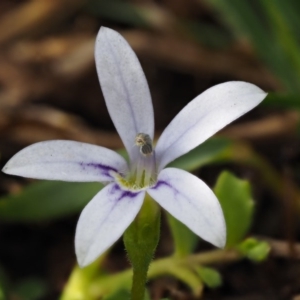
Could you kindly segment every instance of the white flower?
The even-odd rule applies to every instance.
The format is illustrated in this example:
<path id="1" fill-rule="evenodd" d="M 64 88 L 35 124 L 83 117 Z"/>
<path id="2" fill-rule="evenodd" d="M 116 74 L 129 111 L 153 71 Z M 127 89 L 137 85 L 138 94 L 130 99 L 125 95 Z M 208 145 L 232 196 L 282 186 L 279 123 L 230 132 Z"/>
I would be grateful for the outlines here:
<path id="1" fill-rule="evenodd" d="M 160 137 L 154 150 L 152 143 L 154 132 L 154 122 L 152 102 L 146 79 L 137 57 L 123 37 L 113 30 L 102 27 L 97 36 L 95 51 L 96 66 L 101 86 L 109 113 L 130 157 L 129 165 L 120 155 L 111 150 L 98 146 L 72 141 L 55 140 L 37 143 L 27 147 L 12 157 L 2 170 L 6 173 L 31 178 L 83 182 L 95 181 L 108 183 L 87 205 L 82 212 L 77 227 L 75 240 L 76 254 L 80 266 L 85 266 L 91 263 L 120 237 L 137 215 L 142 205 L 146 192 L 166 210 L 203 239 L 219 247 L 224 247 L 226 240 L 226 228 L 223 214 L 217 198 L 208 186 L 198 178 L 188 172 L 174 168 L 163 168 L 170 162 L 194 148 L 231 122 L 256 106 L 266 97 L 266 93 L 253 84 L 242 82 L 229 82 L 217 85 L 207 90 L 192 101 L 176 116 Z"/>

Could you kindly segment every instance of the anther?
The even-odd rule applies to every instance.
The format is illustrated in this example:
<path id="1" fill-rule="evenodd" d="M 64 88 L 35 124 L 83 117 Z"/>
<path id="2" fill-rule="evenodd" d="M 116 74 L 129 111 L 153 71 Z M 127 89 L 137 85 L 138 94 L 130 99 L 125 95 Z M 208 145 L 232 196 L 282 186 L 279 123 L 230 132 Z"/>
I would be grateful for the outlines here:
<path id="1" fill-rule="evenodd" d="M 152 141 L 149 135 L 147 134 L 142 133 L 138 133 L 136 136 L 135 140 L 135 144 L 140 147 L 140 153 L 145 156 L 153 155 L 152 154 L 153 152 Z"/>

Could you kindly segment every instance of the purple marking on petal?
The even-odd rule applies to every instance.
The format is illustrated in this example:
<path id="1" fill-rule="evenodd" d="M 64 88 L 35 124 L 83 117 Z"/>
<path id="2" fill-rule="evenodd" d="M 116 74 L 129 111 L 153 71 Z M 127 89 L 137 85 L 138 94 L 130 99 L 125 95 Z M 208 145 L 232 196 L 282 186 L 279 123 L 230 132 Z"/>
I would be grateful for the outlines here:
<path id="1" fill-rule="evenodd" d="M 170 187 L 174 194 L 174 199 L 177 200 L 176 197 L 179 194 L 185 199 L 193 206 L 195 205 L 192 203 L 191 203 L 190 199 L 181 193 L 180 193 L 178 189 L 176 189 L 173 185 L 168 182 L 164 180 L 159 180 L 156 185 L 152 188 L 150 189 L 155 189 L 155 190 L 162 186 L 165 186 Z M 210 220 L 205 217 L 206 222 L 210 225 L 211 224 L 211 220 Z M 179 205 L 181 205 L 180 202 Z"/>
<path id="2" fill-rule="evenodd" d="M 117 184 L 115 184 L 112 188 L 111 190 L 112 194 L 115 192 L 123 191 L 122 192 L 120 196 L 117 200 L 118 201 L 125 197 L 129 197 L 129 198 L 133 199 L 139 194 L 138 190 L 137 192 L 133 192 L 128 190 L 124 190 Z"/>
<path id="3" fill-rule="evenodd" d="M 163 186 L 167 186 L 169 187 L 173 190 L 175 195 L 179 193 L 179 191 L 172 185 L 168 182 L 166 181 L 160 180 L 162 181 L 158 181 L 155 186 L 150 189 L 158 189 L 159 187 L 165 185 Z"/>
<path id="4" fill-rule="evenodd" d="M 91 167 L 95 169 L 98 169 L 101 173 L 101 175 L 106 176 L 112 178 L 114 177 L 110 174 L 111 171 L 119 173 L 116 169 L 107 165 L 102 164 L 98 163 L 89 163 L 79 162 L 80 166 L 84 169 L 87 167 Z"/>

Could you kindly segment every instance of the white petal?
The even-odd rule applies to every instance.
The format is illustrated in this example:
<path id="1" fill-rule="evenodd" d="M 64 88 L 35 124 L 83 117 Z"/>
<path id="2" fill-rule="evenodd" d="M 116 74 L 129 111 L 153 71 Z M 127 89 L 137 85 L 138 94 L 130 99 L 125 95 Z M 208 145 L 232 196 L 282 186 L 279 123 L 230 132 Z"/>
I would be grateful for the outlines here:
<path id="1" fill-rule="evenodd" d="M 58 140 L 35 143 L 25 148 L 13 156 L 7 163 L 2 170 L 5 173 L 25 177 L 41 179 L 71 181 L 80 182 L 103 181 L 113 181 L 111 173 L 115 172 L 124 173 L 127 171 L 127 163 L 119 154 L 109 149 L 94 145 L 72 141 Z"/>
<path id="2" fill-rule="evenodd" d="M 124 231 L 129 226 L 136 216 L 140 209 L 144 200 L 145 192 L 134 193 L 129 191 L 125 191 L 119 188 L 118 184 L 111 183 L 99 192 L 87 205 L 81 213 L 77 226 L 75 240 L 75 246 L 77 258 L 79 265 L 83 267 L 91 263 L 112 245 L 116 240 L 120 238 Z"/>
<path id="3" fill-rule="evenodd" d="M 265 98 L 267 94 L 255 85 L 244 82 L 233 81 L 217 85 L 205 91 L 188 104 L 172 121 L 164 131 L 158 141 L 156 148 L 156 155 L 159 165 L 159 169 L 161 169 L 170 162 L 191 150 L 210 137 L 228 124 L 255 107 Z"/>
<path id="4" fill-rule="evenodd" d="M 160 205 L 172 215 L 184 224 L 200 237 L 218 247 L 224 247 L 226 242 L 226 226 L 222 210 L 218 200 L 210 188 L 205 183 L 195 176 L 185 171 L 174 168 L 168 168 L 161 171 L 158 177 L 158 181 L 155 187 L 147 191 Z"/>
<path id="5" fill-rule="evenodd" d="M 153 140 L 154 128 L 154 120 L 152 102 L 146 78 L 137 57 L 125 39 L 120 34 L 113 30 L 105 27 L 101 27 L 96 40 L 95 53 L 96 66 L 102 90 L 108 110 L 115 126 L 132 160 L 132 150 L 134 147 L 135 138 L 138 133 L 149 134 Z"/>

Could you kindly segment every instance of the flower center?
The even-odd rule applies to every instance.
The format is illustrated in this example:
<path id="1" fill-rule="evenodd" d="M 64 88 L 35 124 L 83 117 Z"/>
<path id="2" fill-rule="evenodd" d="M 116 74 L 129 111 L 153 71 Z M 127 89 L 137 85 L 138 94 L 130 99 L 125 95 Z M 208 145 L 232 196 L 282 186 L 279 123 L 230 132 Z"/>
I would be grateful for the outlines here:
<path id="1" fill-rule="evenodd" d="M 135 138 L 135 148 L 132 163 L 131 161 L 130 172 L 124 177 L 118 175 L 116 179 L 119 184 L 124 188 L 130 190 L 141 190 L 150 187 L 156 183 L 157 178 L 156 169 L 156 165 L 155 152 L 152 144 L 152 140 L 148 134 L 142 133 L 138 133 Z"/>

